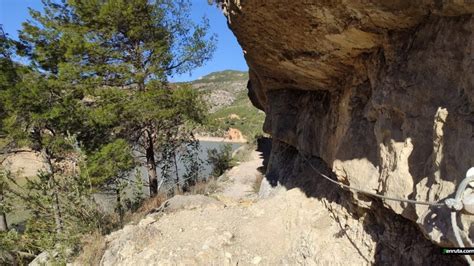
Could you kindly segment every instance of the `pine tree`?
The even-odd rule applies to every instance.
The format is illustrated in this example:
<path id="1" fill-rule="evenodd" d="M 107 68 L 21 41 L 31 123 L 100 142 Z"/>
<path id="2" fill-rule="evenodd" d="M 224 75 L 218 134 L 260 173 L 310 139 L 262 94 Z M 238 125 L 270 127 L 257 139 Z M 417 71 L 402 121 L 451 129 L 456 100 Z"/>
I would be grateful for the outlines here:
<path id="1" fill-rule="evenodd" d="M 12 47 L 12 43 L 4 32 L 1 24 L 0 27 L 0 94 L 11 86 L 13 86 L 17 78 L 16 67 L 11 59 Z M 7 231 L 8 229 L 6 217 L 7 208 L 5 203 L 4 196 L 4 192 L 6 184 L 3 177 L 4 173 L 3 169 L 0 169 L 0 231 Z M 1 121 L 6 115 L 6 113 L 3 104 L 0 104 L 0 155 L 2 150 L 4 142 L 2 140 L 5 136 L 2 125 Z M 0 167 L 2 162 L 0 157 Z"/>
<path id="2" fill-rule="evenodd" d="M 19 241 L 7 241 L 10 248 L 20 242 L 35 253 L 45 248 L 54 248 L 58 241 L 77 240 L 79 235 L 94 226 L 102 226 L 90 194 L 97 189 L 115 189 L 119 197 L 123 179 L 139 162 L 137 152 L 144 154 L 147 169 L 151 196 L 156 195 L 159 185 L 157 167 L 162 164 L 162 178 L 171 159 L 176 167 L 177 151 L 185 147 L 183 155 L 189 173 L 176 181 L 182 182 L 196 178 L 198 166 L 192 159 L 196 154 L 197 146 L 192 133 L 192 124 L 203 122 L 205 108 L 197 92 L 181 86 L 173 86 L 166 81 L 170 75 L 185 73 L 201 65 L 210 58 L 214 48 L 214 37 L 207 34 L 207 21 L 197 26 L 189 20 L 189 2 L 166 0 L 67 0 L 57 1 L 43 0 L 45 12 L 31 11 L 32 20 L 24 23 L 20 36 L 21 43 L 14 42 L 0 31 L 0 150 L 28 147 L 43 154 L 48 170 L 38 173 L 37 179 L 29 180 L 26 188 L 19 186 L 12 177 L 9 181 L 20 191 L 14 195 L 25 201 L 33 212 L 34 219 L 29 219 L 25 234 L 1 239 L 23 239 Z M 0 187 L 0 217 L 3 221 L 7 206 L 2 198 L 7 187 L 4 182 Z M 26 66 L 15 63 L 10 56 L 16 51 L 18 55 L 27 57 L 32 65 Z M 118 197 L 117 208 L 119 214 L 123 212 L 122 200 Z"/>
<path id="3" fill-rule="evenodd" d="M 11 58 L 15 51 L 15 42 L 9 38 L 3 29 L 2 25 L 0 23 L 0 95 L 5 91 L 15 86 L 19 79 L 19 74 L 20 68 Z M 0 155 L 4 149 L 6 135 L 2 125 L 2 120 L 7 116 L 6 111 L 4 105 L 0 103 Z"/>
<path id="4" fill-rule="evenodd" d="M 6 197 L 7 189 L 7 184 L 6 175 L 8 174 L 5 170 L 0 168 L 0 232 L 3 232 L 8 231 L 8 226 L 7 221 L 6 214 L 10 209 L 10 205 L 7 201 Z"/>
<path id="5" fill-rule="evenodd" d="M 123 220 L 124 210 L 121 196 L 124 192 L 123 190 L 127 183 L 130 182 L 126 177 L 135 165 L 129 145 L 124 139 L 119 139 L 102 147 L 100 151 L 91 156 L 87 162 L 87 166 L 81 174 L 90 180 L 91 186 L 98 188 L 102 191 L 113 190 L 116 194 L 116 210 L 119 215 L 120 223 L 123 224 Z"/>
<path id="6" fill-rule="evenodd" d="M 90 104 L 90 112 L 94 117 L 88 122 L 92 126 L 77 133 L 78 140 L 85 145 L 88 150 L 96 150 L 105 142 L 111 142 L 115 138 L 124 138 L 145 155 L 151 196 L 155 195 L 158 189 L 157 154 L 161 141 L 166 140 L 173 128 L 184 126 L 190 120 L 201 122 L 203 114 L 203 108 L 195 94 L 172 89 L 166 80 L 170 75 L 185 73 L 201 65 L 210 58 L 214 48 L 214 36 L 209 37 L 207 31 L 208 25 L 206 20 L 198 26 L 189 19 L 189 2 L 182 0 L 117 0 L 63 1 L 59 3 L 44 0 L 44 12 L 31 11 L 31 15 L 37 26 L 32 22 L 25 23 L 20 37 L 31 49 L 26 53 L 43 74 L 54 78 L 57 84 L 68 84 L 75 96 L 82 93 L 83 101 Z"/>
<path id="7" fill-rule="evenodd" d="M 2 93 L 2 101 L 7 114 L 3 121 L 3 128 L 10 141 L 8 146 L 20 148 L 27 146 L 41 153 L 48 168 L 44 175 L 48 177 L 44 179 L 50 186 L 54 216 L 56 223 L 56 232 L 61 233 L 63 226 L 63 222 L 56 184 L 63 171 L 61 164 L 68 159 L 73 150 L 72 145 L 66 140 L 71 132 L 79 131 L 82 122 L 80 98 L 75 91 L 63 86 L 57 85 L 54 79 L 48 78 L 37 72 L 29 71 L 21 74 L 21 80 L 12 87 Z"/>
<path id="8" fill-rule="evenodd" d="M 212 175 L 215 177 L 218 177 L 222 175 L 225 171 L 233 166 L 232 157 L 232 146 L 229 144 L 222 146 L 219 150 L 217 149 L 211 149 L 207 151 L 208 155 L 208 163 L 212 165 L 213 167 Z"/>

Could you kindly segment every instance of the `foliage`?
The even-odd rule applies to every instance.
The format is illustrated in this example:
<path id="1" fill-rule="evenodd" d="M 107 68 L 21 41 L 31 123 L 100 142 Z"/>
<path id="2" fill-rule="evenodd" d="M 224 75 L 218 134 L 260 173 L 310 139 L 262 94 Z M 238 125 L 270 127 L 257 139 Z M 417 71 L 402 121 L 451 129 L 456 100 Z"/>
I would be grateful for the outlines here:
<path id="1" fill-rule="evenodd" d="M 11 59 L 11 43 L 0 25 L 0 85 L 0 93 L 8 88 L 14 84 L 17 78 L 17 74 L 12 60 Z M 0 105 L 0 121 L 6 114 L 3 105 Z M 0 123 L 0 135 L 3 135 L 2 129 L 1 122 Z"/>
<path id="2" fill-rule="evenodd" d="M 199 141 L 195 140 L 191 141 L 187 142 L 185 148 L 185 152 L 181 152 L 181 160 L 183 161 L 185 169 L 184 175 L 182 177 L 181 187 L 184 192 L 189 191 L 189 188 L 196 185 L 202 177 L 198 175 L 201 171 L 203 162 L 199 157 L 199 150 L 200 148 Z"/>
<path id="3" fill-rule="evenodd" d="M 127 177 L 136 168 L 146 164 L 150 178 L 159 166 L 169 165 L 179 159 L 187 162 L 187 173 L 180 179 L 181 185 L 186 186 L 198 176 L 199 163 L 195 161 L 198 145 L 192 133 L 193 128 L 205 120 L 206 108 L 197 92 L 185 85 L 171 86 L 167 81 L 168 76 L 190 71 L 210 58 L 214 49 L 214 36 L 209 36 L 207 20 L 195 25 L 189 18 L 189 0 L 91 0 L 87 1 L 71 0 L 58 1 L 44 0 L 44 12 L 31 10 L 32 20 L 24 23 L 20 36 L 21 43 L 11 41 L 2 31 L 0 46 L 0 137 L 6 149 L 27 147 L 41 153 L 46 162 L 47 169 L 27 181 L 25 186 L 18 184 L 14 177 L 7 176 L 1 186 L 17 200 L 21 199 L 31 214 L 24 231 L 1 233 L 0 243 L 11 256 L 25 252 L 35 254 L 45 250 L 66 251 L 76 248 L 82 235 L 96 230 L 104 234 L 122 223 L 126 207 L 137 208 L 137 202 L 141 202 L 143 186 L 151 186 L 153 182 L 143 183 L 140 176 L 134 181 Z M 94 201 L 93 192 L 115 190 L 120 222 L 110 220 Z M 13 53 L 27 57 L 32 64 L 28 67 L 17 64 L 10 58 Z M 1 211 L 9 211 L 12 200 L 1 200 Z M 132 183 L 136 186 L 132 200 L 125 199 Z"/>
<path id="4" fill-rule="evenodd" d="M 25 23 L 21 38 L 30 44 L 32 48 L 29 53 L 41 68 L 52 73 L 60 73 L 70 79 L 75 79 L 83 84 L 95 84 L 111 86 L 137 85 L 141 87 L 147 82 L 165 80 L 167 75 L 174 73 L 183 73 L 191 70 L 210 58 L 214 47 L 214 36 L 207 37 L 208 22 L 204 19 L 201 24 L 195 24 L 189 18 L 189 1 L 183 0 L 111 0 L 105 1 L 99 0 L 83 1 L 71 0 L 60 3 L 49 0 L 44 2 L 45 12 L 32 11 L 31 15 L 38 24 Z"/>
<path id="5" fill-rule="evenodd" d="M 168 107 L 179 107 L 170 102 L 163 106 L 167 99 L 166 77 L 171 74 L 186 72 L 208 60 L 214 48 L 214 36 L 207 37 L 207 21 L 198 26 L 189 19 L 189 1 L 158 0 L 154 1 L 143 0 L 71 1 L 59 3 L 51 1 L 44 1 L 45 12 L 32 11 L 31 15 L 36 23 L 24 23 L 24 28 L 20 36 L 27 48 L 22 51 L 30 57 L 34 65 L 54 78 L 57 83 L 66 83 L 85 96 L 92 97 L 92 102 L 96 106 L 103 104 L 96 113 L 92 113 L 94 120 L 92 124 L 100 127 L 83 131 L 78 137 L 80 142 L 90 138 L 99 139 L 104 136 L 104 129 L 116 126 L 122 117 L 113 115 L 113 110 L 126 111 L 127 118 L 143 118 L 138 120 L 127 121 L 129 131 L 137 131 L 138 127 L 143 126 L 152 120 L 161 121 L 173 114 L 173 110 L 162 111 Z M 175 96 L 187 96 L 178 91 Z M 194 105 L 186 105 L 188 110 Z M 144 92 L 137 95 L 137 91 Z"/>
<path id="6" fill-rule="evenodd" d="M 14 263 L 19 263 L 23 262 L 22 257 L 15 251 L 21 250 L 23 246 L 19 245 L 21 242 L 21 235 L 14 230 L 4 232 L 0 232 L 0 264 L 5 265 L 10 265 Z"/>
<path id="7" fill-rule="evenodd" d="M 87 151 L 95 151 L 105 143 L 112 142 L 116 138 L 124 138 L 134 147 L 142 148 L 138 151 L 145 154 L 149 177 L 150 195 L 157 194 L 156 156 L 163 141 L 171 139 L 173 133 L 187 124 L 189 120 L 200 123 L 203 119 L 198 97 L 189 90 L 179 88 L 171 89 L 166 80 L 169 75 L 187 72 L 201 65 L 210 58 L 214 49 L 214 36 L 209 36 L 207 32 L 208 25 L 206 19 L 200 24 L 193 23 L 189 18 L 189 2 L 184 0 L 175 1 L 169 0 L 126 0 L 103 0 L 79 1 L 71 0 L 63 2 L 44 1 L 45 12 L 32 11 L 31 15 L 38 25 L 26 22 L 20 37 L 28 48 L 23 50 L 32 60 L 35 66 L 54 79 L 56 85 L 67 84 L 69 89 L 81 96 L 80 104 L 89 103 L 89 108 L 75 108 L 82 121 L 81 125 L 89 126 L 74 130 L 79 141 Z M 74 106 L 75 102 L 71 101 L 67 104 Z"/>
<path id="8" fill-rule="evenodd" d="M 131 149 L 126 141 L 122 139 L 118 139 L 113 142 L 106 144 L 98 151 L 94 153 L 87 158 L 86 166 L 81 171 L 82 175 L 87 178 L 91 187 L 97 188 L 101 191 L 107 191 L 107 190 L 115 192 L 116 200 L 116 204 L 115 208 L 118 214 L 119 214 L 120 222 L 123 223 L 125 194 L 125 189 L 132 180 L 127 178 L 131 171 L 136 165 L 133 158 Z M 128 206 L 137 205 L 133 202 L 128 202 Z M 135 197 L 134 200 L 141 201 L 141 198 Z M 142 190 L 141 187 L 136 189 Z"/>
<path id="9" fill-rule="evenodd" d="M 3 213 L 7 213 L 11 211 L 12 207 L 11 201 L 9 199 L 11 196 L 9 192 L 9 188 L 8 179 L 11 173 L 1 168 L 0 169 L 0 214 Z"/>
<path id="10" fill-rule="evenodd" d="M 197 124 L 203 123 L 206 111 L 205 107 L 197 91 L 185 86 L 181 86 L 173 89 L 150 89 L 143 92 L 130 94 L 126 91 L 122 91 L 116 88 L 109 88 L 99 91 L 94 97 L 94 102 L 88 109 L 90 119 L 89 136 L 89 144 L 95 138 L 94 143 L 100 142 L 109 137 L 109 142 L 114 138 L 124 138 L 133 146 L 134 154 L 146 157 L 150 142 L 156 157 L 159 161 L 155 166 L 161 168 L 161 178 L 167 182 L 173 182 L 175 179 L 173 174 L 175 159 L 183 161 L 188 169 L 187 176 L 193 172 L 196 176 L 199 169 L 197 158 L 197 143 L 192 133 L 192 129 Z M 114 134 L 102 134 L 107 130 Z M 135 164 L 145 163 L 137 159 Z M 94 128 L 98 132 L 93 132 Z"/>
<path id="11" fill-rule="evenodd" d="M 0 151 L 6 148 L 8 142 L 6 133 L 4 129 L 3 121 L 7 116 L 7 111 L 4 105 L 2 99 L 2 95 L 8 90 L 16 87 L 16 83 L 19 82 L 21 73 L 25 68 L 18 66 L 12 59 L 13 54 L 14 56 L 15 49 L 18 43 L 10 39 L 7 34 L 3 30 L 2 24 L 0 27 L 0 102 L 2 102 L 0 105 Z"/>
<path id="12" fill-rule="evenodd" d="M 135 179 L 130 182 L 134 184 L 134 187 L 132 187 L 132 196 L 126 198 L 124 203 L 127 209 L 131 210 L 133 212 L 137 211 L 143 203 L 145 199 L 143 190 L 144 186 L 144 183 L 139 169 L 135 169 L 135 176 L 134 174 Z"/>
<path id="13" fill-rule="evenodd" d="M 22 261 L 25 254 L 35 254 L 47 250 L 59 251 L 59 256 L 66 256 L 68 251 L 74 250 L 83 234 L 95 230 L 105 233 L 110 229 L 110 221 L 105 214 L 100 212 L 92 196 L 89 183 L 79 175 L 74 175 L 54 180 L 55 193 L 53 194 L 50 173 L 43 172 L 38 174 L 38 178 L 27 180 L 26 186 L 18 184 L 15 177 L 11 175 L 4 176 L 3 182 L 8 184 L 7 191 L 10 196 L 5 200 L 10 201 L 19 198 L 25 203 L 25 208 L 31 210 L 31 216 L 26 220 L 24 230 L 19 231 L 15 228 L 11 228 L 10 231 L 1 233 L 0 238 L 0 243 L 12 258 Z M 58 234 L 54 217 L 55 196 L 58 196 L 61 208 L 61 216 L 64 221 L 63 230 Z M 8 244 L 15 241 L 14 246 Z"/>
<path id="14" fill-rule="evenodd" d="M 85 177 L 89 179 L 90 184 L 95 187 L 105 186 L 106 188 L 111 186 L 115 187 L 120 180 L 125 178 L 129 171 L 133 169 L 135 165 L 131 150 L 131 149 L 126 141 L 122 139 L 117 139 L 115 141 L 105 145 L 98 151 L 87 158 L 87 167 L 82 173 Z"/>
<path id="15" fill-rule="evenodd" d="M 222 146 L 219 150 L 215 149 L 212 149 L 208 150 L 208 163 L 212 165 L 213 169 L 212 174 L 215 177 L 221 176 L 226 170 L 232 167 L 233 167 L 232 156 L 232 146 L 229 144 L 227 144 Z"/>

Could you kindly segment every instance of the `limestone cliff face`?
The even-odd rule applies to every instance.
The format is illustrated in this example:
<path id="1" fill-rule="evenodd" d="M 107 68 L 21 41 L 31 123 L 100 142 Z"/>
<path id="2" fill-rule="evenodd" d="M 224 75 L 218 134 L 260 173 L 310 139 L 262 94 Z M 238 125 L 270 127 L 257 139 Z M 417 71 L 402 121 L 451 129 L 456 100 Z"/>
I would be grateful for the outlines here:
<path id="1" fill-rule="evenodd" d="M 227 0 L 221 3 L 231 28 L 242 47 L 250 70 L 249 94 L 254 105 L 266 112 L 264 130 L 273 136 L 274 145 L 267 174 L 270 183 L 302 188 L 311 196 L 340 198 L 349 207 L 383 216 L 391 212 L 417 223 L 427 237 L 442 246 L 454 243 L 447 209 L 409 205 L 396 202 L 383 202 L 344 192 L 338 188 L 329 196 L 331 184 L 314 174 L 300 155 L 307 156 L 324 171 L 325 167 L 341 181 L 352 186 L 394 197 L 427 201 L 442 200 L 452 195 L 469 167 L 474 166 L 474 3 L 470 1 L 274 1 Z M 473 239 L 469 231 L 470 216 L 464 215 L 465 234 Z"/>

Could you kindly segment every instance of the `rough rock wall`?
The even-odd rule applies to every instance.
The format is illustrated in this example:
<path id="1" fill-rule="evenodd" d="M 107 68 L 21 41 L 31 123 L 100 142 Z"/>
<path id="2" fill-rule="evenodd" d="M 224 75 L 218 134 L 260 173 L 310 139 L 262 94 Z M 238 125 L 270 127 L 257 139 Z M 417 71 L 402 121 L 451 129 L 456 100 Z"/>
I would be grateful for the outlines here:
<path id="1" fill-rule="evenodd" d="M 249 95 L 254 105 L 266 112 L 265 131 L 273 136 L 274 144 L 267 175 L 271 185 L 299 186 L 311 196 L 329 197 L 328 188 L 333 185 L 312 173 L 301 155 L 310 157 L 346 184 L 374 192 L 395 197 L 427 201 L 441 200 L 452 195 L 469 167 L 474 166 L 474 44 L 474 3 L 469 1 L 346 1 L 226 0 L 220 2 L 228 18 L 228 23 L 243 49 L 250 70 Z M 423 206 L 416 206 L 395 202 L 381 202 L 354 194 L 339 192 L 347 208 L 361 209 L 380 217 L 395 215 L 408 223 L 415 222 L 428 239 L 440 245 L 453 245 L 454 241 L 447 209 Z M 472 216 L 463 215 L 465 234 L 474 240 L 474 233 L 468 229 Z"/>

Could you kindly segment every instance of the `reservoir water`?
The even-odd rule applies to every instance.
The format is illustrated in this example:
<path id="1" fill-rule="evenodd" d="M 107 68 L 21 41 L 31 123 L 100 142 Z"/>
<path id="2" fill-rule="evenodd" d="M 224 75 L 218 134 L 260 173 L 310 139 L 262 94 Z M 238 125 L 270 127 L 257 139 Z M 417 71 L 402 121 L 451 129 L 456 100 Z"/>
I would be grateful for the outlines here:
<path id="1" fill-rule="evenodd" d="M 211 149 L 221 149 L 223 146 L 228 144 L 231 145 L 233 152 L 243 144 L 241 143 L 236 143 L 213 141 L 200 141 L 200 149 L 198 155 L 202 162 L 202 166 L 200 170 L 199 177 L 204 178 L 208 177 L 212 171 L 212 167 L 207 161 L 207 151 Z M 116 195 L 113 193 L 102 193 L 97 193 L 93 195 L 96 201 L 103 210 L 110 213 L 114 211 L 116 204 Z M 17 211 L 14 213 L 8 215 L 8 221 L 10 226 L 13 224 L 21 224 L 29 215 L 28 211 Z M 148 182 L 148 178 L 146 174 L 146 171 L 143 166 L 140 170 L 144 185 Z M 184 173 L 184 167 L 181 161 L 178 164 L 178 171 L 181 177 Z M 143 187 L 143 196 L 149 196 L 149 191 L 148 187 Z M 132 173 L 129 178 L 131 180 L 135 180 L 135 175 L 136 174 Z M 158 173 L 160 172 L 158 168 Z"/>
<path id="2" fill-rule="evenodd" d="M 202 163 L 201 168 L 199 174 L 199 179 L 205 179 L 209 177 L 212 172 L 212 166 L 207 162 L 208 156 L 208 150 L 214 149 L 221 150 L 225 145 L 229 145 L 232 147 L 232 151 L 234 151 L 242 145 L 242 143 L 237 143 L 217 141 L 200 141 L 200 148 L 198 154 L 199 159 Z M 113 211 L 115 207 L 116 201 L 116 195 L 113 193 L 95 193 L 95 198 L 103 210 L 109 211 Z M 145 167 L 140 167 L 138 170 L 144 184 L 148 184 L 148 178 Z M 178 161 L 178 173 L 181 179 L 185 173 L 185 169 L 184 165 L 182 161 Z M 160 192 L 162 192 L 173 188 L 170 184 L 161 186 Z M 143 192 L 144 196 L 149 196 L 149 187 L 143 187 Z M 135 180 L 136 171 L 130 174 L 129 179 L 131 180 Z M 160 178 L 160 169 L 157 169 L 158 175 Z M 174 177 L 175 175 L 174 171 L 171 176 Z M 130 184 L 130 188 L 134 185 Z"/>
<path id="3" fill-rule="evenodd" d="M 212 166 L 207 162 L 208 156 L 207 151 L 211 149 L 220 149 L 225 145 L 231 145 L 232 149 L 232 151 L 234 151 L 242 145 L 242 143 L 220 142 L 216 141 L 200 141 L 200 144 L 199 157 L 203 162 L 201 171 L 200 176 L 204 177 L 208 177 L 211 174 L 212 170 Z M 183 171 L 184 167 L 183 167 L 182 163 L 178 165 L 178 169 L 179 171 Z"/>

